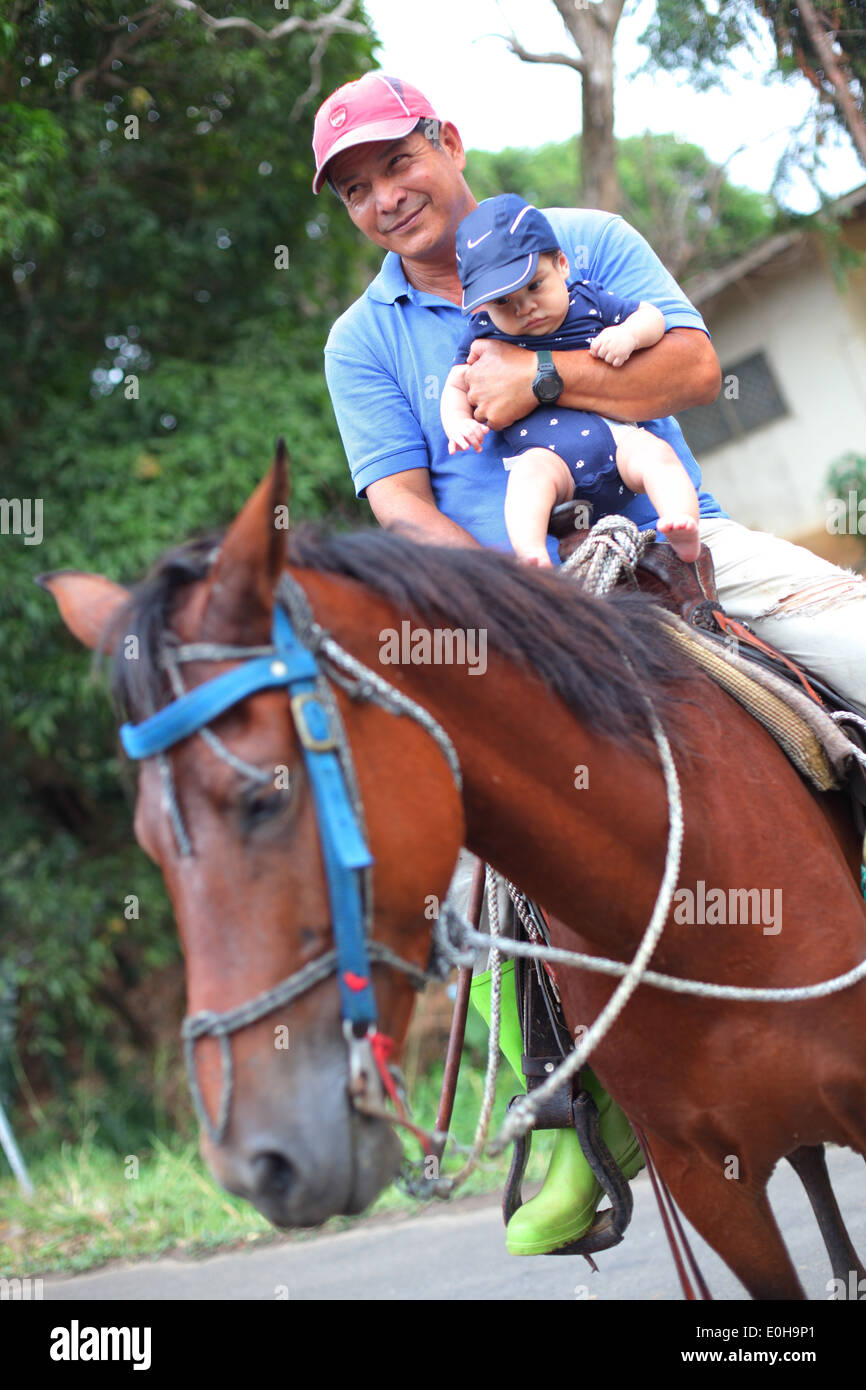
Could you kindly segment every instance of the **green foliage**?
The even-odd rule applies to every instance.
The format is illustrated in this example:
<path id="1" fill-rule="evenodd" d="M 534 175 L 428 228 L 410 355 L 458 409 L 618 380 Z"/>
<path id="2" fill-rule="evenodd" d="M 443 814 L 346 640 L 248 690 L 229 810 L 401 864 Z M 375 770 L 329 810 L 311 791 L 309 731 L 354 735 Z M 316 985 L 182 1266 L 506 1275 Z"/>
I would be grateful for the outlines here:
<path id="1" fill-rule="evenodd" d="M 0 802 L 0 1025 L 14 1041 L 0 1058 L 0 1094 L 34 1085 L 53 1123 L 72 1134 L 78 1121 L 76 1079 L 90 1076 L 124 1094 L 126 1106 L 98 1108 L 96 1137 L 126 1143 L 155 1117 L 142 1057 L 154 1040 L 130 1001 L 148 974 L 177 962 L 178 946 L 161 877 L 132 844 L 130 789 L 117 754 L 113 714 L 89 657 L 63 628 L 52 600 L 32 583 L 38 571 L 77 567 L 133 582 L 168 545 L 228 522 L 268 467 L 275 437 L 285 435 L 293 457 L 293 514 L 349 520 L 359 516 L 320 368 L 328 324 L 358 290 L 352 225 L 311 191 L 310 127 L 316 100 L 289 116 L 310 81 L 314 34 L 267 46 L 234 29 L 210 38 L 198 17 L 167 4 L 137 26 L 120 0 L 18 5 L 0 25 L 0 417 L 4 498 L 43 501 L 43 543 L 28 545 L 21 534 L 2 534 L 0 748 L 4 795 Z M 371 41 L 338 33 L 323 54 L 321 82 L 325 91 L 371 66 Z M 268 28 L 280 18 L 269 0 L 251 0 L 242 11 Z M 334 7 L 327 0 L 298 0 L 291 12 L 316 19 Z M 129 894 L 140 899 L 139 919 L 123 916 Z M 216 0 L 208 12 L 228 16 L 233 6 Z M 278 247 L 286 247 L 288 269 L 279 269 Z"/>
<path id="2" fill-rule="evenodd" d="M 844 510 L 844 521 L 842 534 L 852 534 L 859 543 L 861 559 L 866 558 L 866 537 L 860 529 L 863 524 L 863 513 L 866 509 L 866 456 L 850 451 L 833 461 L 827 473 L 825 489 L 829 497 L 841 500 Z M 854 521 L 854 530 L 849 524 Z"/>
<path id="3" fill-rule="evenodd" d="M 698 146 L 674 137 L 645 134 L 619 142 L 620 179 L 623 192 L 622 214 L 639 229 L 678 279 L 717 267 L 773 233 L 781 212 L 771 198 L 731 183 L 720 166 L 714 165 Z"/>
<path id="4" fill-rule="evenodd" d="M 828 116 L 844 128 L 845 117 L 833 103 L 833 92 L 795 0 L 657 0 L 655 11 L 641 40 L 649 46 L 651 68 L 685 75 L 697 91 L 723 84 L 728 73 L 735 70 L 743 54 L 753 51 L 756 42 L 769 37 L 775 47 L 775 72 L 781 76 L 806 75 L 826 105 Z M 826 19 L 842 69 L 846 73 L 861 113 L 866 89 L 866 37 L 862 0 L 814 0 L 815 10 Z"/>
<path id="5" fill-rule="evenodd" d="M 113 1258 L 145 1260 L 173 1251 L 188 1258 L 243 1243 L 247 1245 L 276 1239 L 273 1227 L 246 1202 L 219 1189 L 198 1153 L 188 1105 L 178 1135 L 176 1119 L 150 1134 L 132 1123 L 128 1098 L 118 1085 L 103 1093 L 77 1089 L 72 1106 L 74 1143 L 57 1145 L 55 1134 L 46 1123 L 38 1133 L 24 1135 L 23 1149 L 37 1200 L 24 1200 L 0 1159 L 0 1204 L 6 1221 L 0 1228 L 0 1269 L 25 1268 L 30 1275 L 87 1270 Z M 454 1139 L 466 1148 L 473 1137 L 483 1096 L 488 1030 L 476 1012 L 471 1009 L 451 1127 Z M 411 1084 L 413 1118 L 421 1127 L 434 1127 L 442 1085 L 442 1065 L 438 1063 Z M 503 1188 L 509 1160 L 508 1152 L 479 1166 L 461 1190 L 466 1195 Z M 498 1127 L 519 1084 L 504 1062 L 498 1073 L 492 1126 Z M 540 1133 L 533 1141 L 526 1182 L 541 1182 L 549 1160 L 552 1137 Z M 380 1195 L 372 1211 L 418 1211 L 418 1202 L 393 1184 Z M 166 1087 L 165 1065 L 161 1061 L 142 1078 L 156 1094 Z M 443 1170 L 455 1174 L 463 1162 L 460 1152 L 448 1148 Z M 417 1142 L 407 1135 L 403 1146 L 411 1162 L 420 1164 Z M 353 1224 L 355 1218 L 335 1217 L 323 1229 L 336 1232 Z M 308 1239 L 307 1233 L 297 1233 L 293 1239 Z"/>
<path id="6" fill-rule="evenodd" d="M 578 141 L 573 139 L 560 143 L 550 143 L 535 149 L 509 147 L 498 152 L 472 151 L 468 152 L 466 175 L 468 183 L 479 201 L 504 192 L 518 193 L 536 206 L 561 207 L 575 207 L 580 178 Z"/>
<path id="7" fill-rule="evenodd" d="M 842 496 L 853 490 L 866 498 L 866 456 L 849 451 L 834 461 L 830 467 L 827 480 L 827 488 L 829 493 L 836 496 Z"/>
<path id="8" fill-rule="evenodd" d="M 618 171 L 623 194 L 623 214 L 646 238 L 675 275 L 682 277 L 715 267 L 772 233 L 779 210 L 770 198 L 730 183 L 722 169 L 712 163 L 700 148 L 673 136 L 644 135 L 617 142 Z M 539 206 L 573 206 L 579 181 L 579 154 L 577 141 L 568 141 L 531 150 L 510 148 L 497 153 L 470 151 L 466 178 L 479 200 L 503 192 L 517 192 Z"/>
<path id="9" fill-rule="evenodd" d="M 641 41 L 649 46 L 652 65 L 662 71 L 687 74 L 690 84 L 699 92 L 724 83 L 726 72 L 736 70 L 737 51 L 767 32 L 754 0 L 720 0 L 717 4 L 704 0 L 657 0 L 656 8 Z"/>
<path id="10" fill-rule="evenodd" d="M 67 150 L 66 134 L 50 111 L 31 110 L 13 101 L 0 110 L 0 256 L 11 256 L 16 248 L 30 244 L 48 246 L 57 239 L 60 231 L 54 197 L 55 180 L 60 173 Z"/>

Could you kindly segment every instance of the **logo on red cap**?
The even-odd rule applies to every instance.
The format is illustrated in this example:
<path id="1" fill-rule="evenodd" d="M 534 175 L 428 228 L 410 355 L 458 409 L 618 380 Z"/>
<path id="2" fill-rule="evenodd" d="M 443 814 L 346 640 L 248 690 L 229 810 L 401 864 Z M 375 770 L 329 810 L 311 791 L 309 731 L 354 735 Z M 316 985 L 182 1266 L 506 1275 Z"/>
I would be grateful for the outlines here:
<path id="1" fill-rule="evenodd" d="M 347 111 L 344 105 L 333 110 L 329 116 L 329 123 L 335 129 L 340 127 L 345 123 L 347 116 Z"/>

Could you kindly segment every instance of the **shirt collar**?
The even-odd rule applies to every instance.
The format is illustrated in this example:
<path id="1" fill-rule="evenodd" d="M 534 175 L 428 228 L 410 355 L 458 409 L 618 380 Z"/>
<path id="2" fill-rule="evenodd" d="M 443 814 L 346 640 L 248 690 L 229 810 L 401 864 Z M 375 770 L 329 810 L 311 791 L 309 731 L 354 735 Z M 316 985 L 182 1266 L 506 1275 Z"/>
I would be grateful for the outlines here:
<path id="1" fill-rule="evenodd" d="M 401 259 L 395 252 L 387 252 L 378 275 L 371 283 L 367 291 L 368 295 L 375 300 L 387 304 L 392 304 L 402 298 L 419 305 L 440 305 L 450 303 L 441 297 L 417 290 L 408 281 L 403 270 Z M 450 305 L 460 313 L 459 305 Z"/>
<path id="2" fill-rule="evenodd" d="M 369 286 L 368 293 L 374 299 L 387 304 L 396 302 L 399 297 L 407 297 L 411 288 L 404 274 L 400 258 L 395 252 L 387 252 L 378 275 Z"/>

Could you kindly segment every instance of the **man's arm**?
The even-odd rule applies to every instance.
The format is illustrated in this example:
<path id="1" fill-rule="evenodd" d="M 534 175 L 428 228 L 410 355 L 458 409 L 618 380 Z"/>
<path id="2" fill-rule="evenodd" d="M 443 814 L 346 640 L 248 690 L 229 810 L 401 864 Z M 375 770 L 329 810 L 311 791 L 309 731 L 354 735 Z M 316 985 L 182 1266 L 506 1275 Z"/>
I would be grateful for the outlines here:
<path id="1" fill-rule="evenodd" d="M 442 513 L 437 507 L 430 482 L 429 471 L 424 468 L 416 468 L 390 475 L 367 485 L 366 495 L 378 522 L 384 528 L 421 543 L 472 548 L 478 547 L 478 542 L 466 531 Z"/>
<path id="2" fill-rule="evenodd" d="M 635 353 L 618 369 L 593 357 L 589 351 L 554 352 L 553 361 L 565 385 L 558 405 L 622 419 L 645 420 L 670 415 L 693 406 L 712 403 L 721 388 L 721 372 L 716 354 L 704 330 L 677 327 L 669 329 L 655 346 Z M 536 353 L 508 343 L 487 338 L 476 340 L 469 355 L 468 398 L 477 418 L 497 430 L 503 430 L 538 406 L 531 387 L 537 371 Z"/>

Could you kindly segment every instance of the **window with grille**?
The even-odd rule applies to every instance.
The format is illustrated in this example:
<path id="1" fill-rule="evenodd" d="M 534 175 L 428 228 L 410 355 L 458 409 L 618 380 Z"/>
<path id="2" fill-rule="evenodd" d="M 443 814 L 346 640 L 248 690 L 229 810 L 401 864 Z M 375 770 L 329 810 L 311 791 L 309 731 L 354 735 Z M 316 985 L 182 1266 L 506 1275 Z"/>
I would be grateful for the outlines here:
<path id="1" fill-rule="evenodd" d="M 676 414 L 691 451 L 699 457 L 780 417 L 787 415 L 789 411 L 764 354 L 757 353 L 722 369 L 723 387 L 720 396 L 710 405 L 692 408 Z"/>

